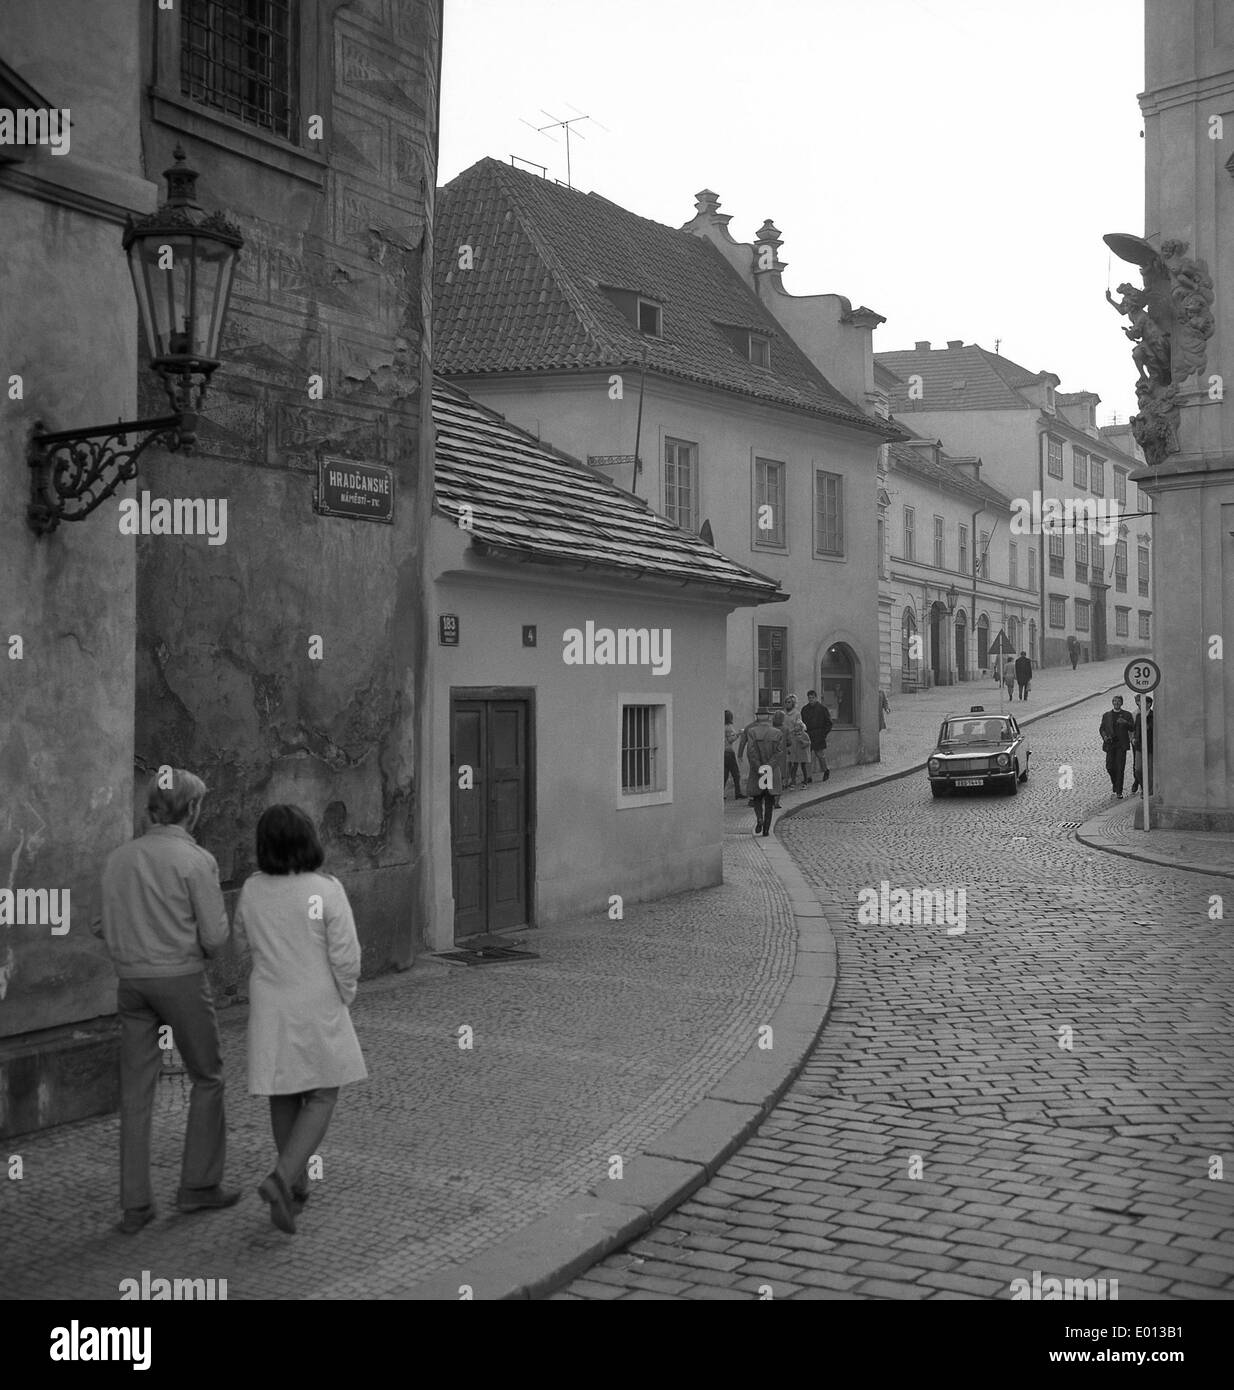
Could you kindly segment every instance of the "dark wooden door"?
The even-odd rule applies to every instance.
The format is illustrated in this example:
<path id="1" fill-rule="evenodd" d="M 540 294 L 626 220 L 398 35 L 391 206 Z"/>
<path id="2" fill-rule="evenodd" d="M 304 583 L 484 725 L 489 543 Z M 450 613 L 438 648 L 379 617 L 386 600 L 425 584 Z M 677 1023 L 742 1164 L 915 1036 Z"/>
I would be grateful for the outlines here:
<path id="1" fill-rule="evenodd" d="M 452 849 L 456 939 L 528 923 L 530 863 L 530 776 L 528 746 L 529 705 L 525 699 L 456 698 L 452 704 L 451 768 L 452 782 Z M 471 769 L 471 787 L 460 786 L 463 768 Z"/>

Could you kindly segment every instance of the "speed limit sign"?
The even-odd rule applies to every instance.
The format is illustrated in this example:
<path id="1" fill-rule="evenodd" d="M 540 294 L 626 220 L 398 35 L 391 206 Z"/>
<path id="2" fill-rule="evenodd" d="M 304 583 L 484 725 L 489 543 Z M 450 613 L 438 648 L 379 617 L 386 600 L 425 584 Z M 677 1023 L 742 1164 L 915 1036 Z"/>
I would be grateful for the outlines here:
<path id="1" fill-rule="evenodd" d="M 1146 694 L 1156 689 L 1161 680 L 1161 670 L 1156 662 L 1147 658 L 1137 658 L 1128 663 L 1123 674 L 1126 687 L 1138 694 Z"/>

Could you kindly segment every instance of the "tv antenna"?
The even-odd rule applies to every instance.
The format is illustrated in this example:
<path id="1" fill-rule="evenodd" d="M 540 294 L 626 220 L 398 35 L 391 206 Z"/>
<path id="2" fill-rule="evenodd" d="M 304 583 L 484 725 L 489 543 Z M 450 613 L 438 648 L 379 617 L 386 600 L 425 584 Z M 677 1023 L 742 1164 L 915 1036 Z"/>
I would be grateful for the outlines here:
<path id="1" fill-rule="evenodd" d="M 577 114 L 569 118 L 561 119 L 541 108 L 541 113 L 549 117 L 549 124 L 536 126 L 522 118 L 522 123 L 556 142 L 556 137 L 548 133 L 553 130 L 560 129 L 564 131 L 566 149 L 567 171 L 566 187 L 572 188 L 571 135 L 579 139 L 585 138 L 580 132 L 572 131 L 572 126 L 582 121 L 591 120 L 603 130 L 608 130 L 593 118 L 570 106 Z"/>
<path id="2" fill-rule="evenodd" d="M 1000 355 L 1001 338 L 995 338 L 995 354 Z"/>

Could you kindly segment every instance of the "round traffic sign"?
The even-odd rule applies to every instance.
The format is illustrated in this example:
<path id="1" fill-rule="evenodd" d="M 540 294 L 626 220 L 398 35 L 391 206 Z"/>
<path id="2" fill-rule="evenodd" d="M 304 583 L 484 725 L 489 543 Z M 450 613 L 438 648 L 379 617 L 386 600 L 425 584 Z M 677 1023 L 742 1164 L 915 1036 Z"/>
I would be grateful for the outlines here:
<path id="1" fill-rule="evenodd" d="M 1161 680 L 1161 669 L 1154 660 L 1147 658 L 1136 658 L 1127 664 L 1124 674 L 1125 685 L 1132 691 L 1139 694 L 1146 694 L 1156 689 Z"/>

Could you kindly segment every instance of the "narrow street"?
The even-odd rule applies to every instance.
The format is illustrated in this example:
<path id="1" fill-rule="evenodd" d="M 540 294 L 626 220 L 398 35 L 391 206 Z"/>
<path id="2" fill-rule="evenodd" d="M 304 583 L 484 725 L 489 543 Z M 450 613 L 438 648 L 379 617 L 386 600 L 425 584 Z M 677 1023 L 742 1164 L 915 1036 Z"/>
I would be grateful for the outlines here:
<path id="1" fill-rule="evenodd" d="M 756 1135 L 701 1189 L 648 1233 L 571 1283 L 557 1298 L 1009 1298 L 1014 1279 L 1118 1279 L 1118 1298 L 1227 1298 L 1234 1281 L 1234 1199 L 1215 1162 L 1231 1160 L 1232 966 L 1228 922 L 1210 919 L 1210 894 L 1229 895 L 1230 879 L 1183 872 L 1090 850 L 1074 840 L 1071 829 L 1110 801 L 1094 734 L 1107 700 L 1095 699 L 1032 725 L 1032 776 L 1016 797 L 977 792 L 934 803 L 920 774 L 824 803 L 782 822 L 777 832 L 825 905 L 838 944 L 839 978 L 834 1008 L 811 1060 Z M 858 892 L 885 881 L 895 887 L 966 890 L 966 931 L 949 936 L 945 925 L 861 925 Z"/>

